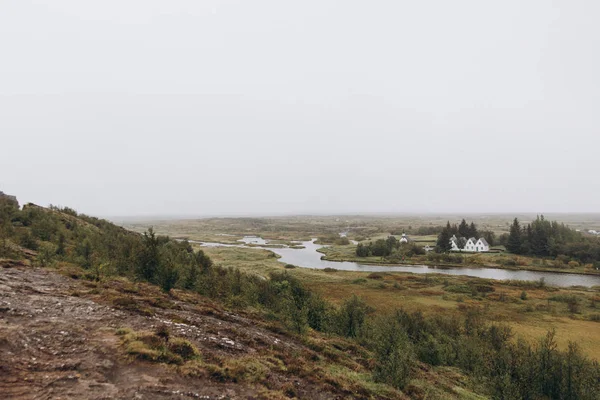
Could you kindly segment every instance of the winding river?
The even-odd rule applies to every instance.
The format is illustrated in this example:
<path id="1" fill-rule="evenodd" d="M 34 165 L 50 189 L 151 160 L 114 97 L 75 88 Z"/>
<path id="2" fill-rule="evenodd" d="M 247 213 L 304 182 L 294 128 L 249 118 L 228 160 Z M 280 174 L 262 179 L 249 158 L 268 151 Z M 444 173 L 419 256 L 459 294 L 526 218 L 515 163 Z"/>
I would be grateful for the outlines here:
<path id="1" fill-rule="evenodd" d="M 341 262 L 322 260 L 323 254 L 316 251 L 324 245 L 315 244 L 314 241 L 297 242 L 305 247 L 301 249 L 287 248 L 267 248 L 271 251 L 279 255 L 279 261 L 286 264 L 291 264 L 301 267 L 318 269 L 333 268 L 338 270 L 368 272 L 406 272 L 423 274 L 424 273 L 435 273 L 451 275 L 462 275 L 487 279 L 506 280 L 537 281 L 543 278 L 547 285 L 564 287 L 575 286 L 582 286 L 587 287 L 600 286 L 600 276 L 564 273 L 488 268 L 446 267 L 419 265 L 398 265 L 394 266 L 374 265 L 369 265 L 352 262 Z M 263 245 L 269 243 L 260 237 L 246 237 L 240 240 L 245 244 L 235 245 L 226 245 L 218 243 L 199 242 L 204 246 L 247 247 L 246 244 Z"/>

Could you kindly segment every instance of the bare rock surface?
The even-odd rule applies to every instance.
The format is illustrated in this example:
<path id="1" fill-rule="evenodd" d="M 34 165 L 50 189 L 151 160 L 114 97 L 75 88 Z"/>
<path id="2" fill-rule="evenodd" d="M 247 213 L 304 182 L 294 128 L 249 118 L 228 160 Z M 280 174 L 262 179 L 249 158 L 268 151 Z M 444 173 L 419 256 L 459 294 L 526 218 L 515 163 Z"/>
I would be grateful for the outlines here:
<path id="1" fill-rule="evenodd" d="M 218 360 L 224 357 L 249 357 L 267 348 L 285 352 L 297 350 L 302 345 L 289 338 L 258 326 L 252 319 L 223 311 L 216 306 L 210 307 L 179 300 L 175 297 L 164 307 L 148 305 L 144 312 L 116 307 L 91 288 L 89 282 L 67 277 L 50 270 L 32 268 L 23 264 L 0 262 L 0 397 L 10 399 L 180 399 L 184 398 L 215 399 L 258 398 L 256 386 L 244 383 L 222 382 L 209 376 L 190 377 L 176 373 L 171 366 L 133 360 L 125 354 L 116 330 L 121 327 L 151 331 L 161 324 L 168 325 L 173 335 L 186 338 L 195 344 L 205 358 Z M 319 388 L 307 382 L 300 383 L 293 377 L 275 375 L 269 378 L 274 384 L 294 382 L 307 398 L 331 398 L 336 396 L 320 393 Z"/>

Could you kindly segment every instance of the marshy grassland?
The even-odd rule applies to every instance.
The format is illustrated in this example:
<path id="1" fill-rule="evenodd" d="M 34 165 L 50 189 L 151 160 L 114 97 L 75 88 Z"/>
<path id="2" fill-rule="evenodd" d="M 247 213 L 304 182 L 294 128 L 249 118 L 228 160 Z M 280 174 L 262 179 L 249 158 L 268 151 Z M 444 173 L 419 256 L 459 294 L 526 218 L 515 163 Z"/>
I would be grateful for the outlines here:
<path id="1" fill-rule="evenodd" d="M 122 224 L 132 231 L 143 232 L 152 226 L 159 234 L 168 235 L 175 238 L 186 238 L 191 240 L 229 244 L 239 244 L 238 240 L 246 236 L 259 236 L 268 240 L 271 245 L 294 245 L 293 241 L 306 241 L 316 237 L 319 243 L 330 245 L 318 251 L 323 253 L 325 261 L 351 261 L 366 264 L 408 264 L 481 267 L 589 274 L 596 274 L 600 273 L 593 265 L 574 262 L 570 263 L 549 259 L 506 253 L 504 246 L 496 244 L 492 248 L 493 252 L 473 254 L 465 253 L 455 253 L 458 257 L 451 261 L 440 260 L 429 254 L 413 255 L 399 259 L 391 259 L 377 256 L 357 257 L 355 245 L 336 244 L 333 240 L 343 231 L 347 235 L 348 239 L 367 244 L 392 235 L 399 239 L 403 232 L 407 233 L 412 243 L 420 247 L 428 245 L 434 247 L 437 239 L 436 229 L 445 225 L 447 221 L 458 222 L 462 216 L 451 215 L 433 216 L 372 216 L 295 216 L 260 218 L 215 218 L 180 220 L 159 220 Z M 509 232 L 514 215 L 491 214 L 493 215 L 470 215 L 468 219 L 475 222 L 480 231 L 492 231 L 497 238 Z M 593 229 L 600 231 L 600 214 L 552 214 L 546 216 L 579 231 Z M 516 215 L 523 224 L 535 219 L 536 215 Z"/>
<path id="2" fill-rule="evenodd" d="M 474 222 L 480 230 L 491 230 L 497 235 L 509 232 L 510 225 L 516 216 L 523 225 L 536 219 L 536 214 L 519 214 L 459 215 L 447 214 L 445 215 L 350 215 L 328 216 L 293 216 L 240 218 L 163 219 L 139 221 L 119 222 L 126 228 L 137 231 L 143 231 L 152 225 L 158 232 L 175 237 L 187 237 L 198 240 L 203 237 L 217 236 L 224 240 L 223 234 L 230 234 L 241 237 L 245 235 L 258 235 L 268 239 L 293 240 L 307 240 L 314 237 L 348 231 L 349 239 L 386 237 L 390 233 L 399 235 L 404 232 L 410 235 L 424 236 L 424 229 L 445 226 L 447 221 L 457 223 L 463 218 Z M 600 214 L 545 214 L 547 219 L 564 223 L 573 229 L 584 231 L 590 229 L 600 230 Z M 435 236 L 430 233 L 428 239 L 435 242 Z"/>
<path id="3" fill-rule="evenodd" d="M 274 254 L 267 250 L 240 248 L 215 247 L 203 249 L 216 264 L 237 268 L 247 273 L 268 277 L 271 272 L 286 271 L 296 277 L 308 287 L 336 305 L 355 295 L 359 296 L 371 306 L 375 313 L 387 314 L 399 308 L 409 311 L 420 311 L 426 315 L 447 314 L 463 314 L 473 308 L 478 309 L 491 321 L 509 325 L 517 335 L 533 343 L 550 330 L 555 330 L 558 344 L 563 349 L 567 348 L 569 341 L 577 342 L 589 356 L 600 360 L 600 288 L 558 288 L 542 286 L 537 282 L 505 282 L 466 277 L 433 274 L 423 275 L 400 273 L 372 273 L 341 271 L 327 271 L 303 268 L 290 268 L 279 262 Z"/>
<path id="4" fill-rule="evenodd" d="M 515 270 L 523 270 L 585 274 L 599 275 L 600 271 L 596 270 L 592 264 L 570 263 L 572 264 L 557 263 L 552 260 L 522 255 L 513 255 L 505 252 L 491 253 L 454 253 L 455 257 L 453 262 L 441 261 L 427 255 L 417 255 L 398 260 L 390 260 L 379 256 L 357 257 L 355 245 L 334 245 L 321 248 L 317 251 L 323 254 L 323 259 L 330 261 L 350 261 L 364 264 L 389 265 L 410 264 L 464 267 L 469 266 L 476 267 L 495 268 Z M 366 240 L 362 242 L 367 244 L 371 240 Z M 434 246 L 435 242 L 429 244 Z"/>

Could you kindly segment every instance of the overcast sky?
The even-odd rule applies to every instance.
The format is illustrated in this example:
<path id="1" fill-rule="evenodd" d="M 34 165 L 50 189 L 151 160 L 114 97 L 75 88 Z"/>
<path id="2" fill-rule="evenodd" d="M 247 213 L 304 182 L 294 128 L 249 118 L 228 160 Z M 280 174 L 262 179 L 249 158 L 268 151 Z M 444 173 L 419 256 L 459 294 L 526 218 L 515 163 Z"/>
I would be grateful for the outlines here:
<path id="1" fill-rule="evenodd" d="M 595 0 L 403 1 L 164 0 L 43 1 L 7 0 L 0 3 L 0 190 L 17 195 L 20 201 L 69 206 L 86 213 L 104 216 L 397 212 L 600 212 L 600 2 Z"/>

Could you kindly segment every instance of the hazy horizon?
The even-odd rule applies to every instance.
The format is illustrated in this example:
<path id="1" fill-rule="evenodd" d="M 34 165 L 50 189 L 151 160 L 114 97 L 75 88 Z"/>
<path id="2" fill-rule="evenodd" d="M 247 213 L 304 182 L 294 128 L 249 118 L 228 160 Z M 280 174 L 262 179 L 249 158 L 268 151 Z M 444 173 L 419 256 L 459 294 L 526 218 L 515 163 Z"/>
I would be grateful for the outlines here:
<path id="1" fill-rule="evenodd" d="M 311 1 L 292 3 L 274 1 L 107 1 L 92 4 L 71 0 L 6 3 L 0 16 L 0 44 L 3 50 L 0 77 L 0 190 L 17 196 L 21 203 L 66 205 L 84 213 L 103 217 L 328 215 L 369 214 L 539 214 L 600 212 L 600 152 L 600 54 L 596 49 L 600 39 L 600 3 L 592 1 L 446 1 L 405 2 Z"/>

